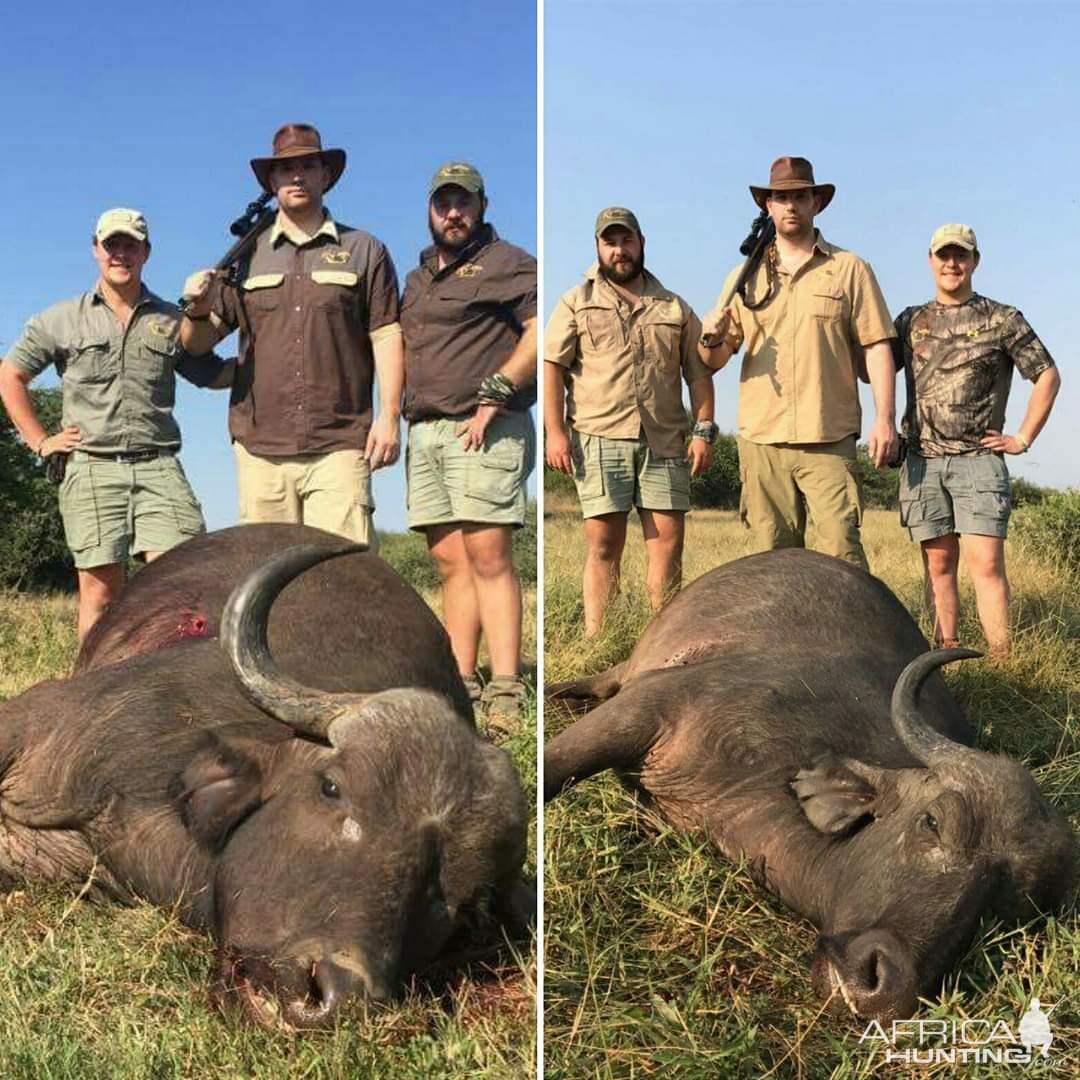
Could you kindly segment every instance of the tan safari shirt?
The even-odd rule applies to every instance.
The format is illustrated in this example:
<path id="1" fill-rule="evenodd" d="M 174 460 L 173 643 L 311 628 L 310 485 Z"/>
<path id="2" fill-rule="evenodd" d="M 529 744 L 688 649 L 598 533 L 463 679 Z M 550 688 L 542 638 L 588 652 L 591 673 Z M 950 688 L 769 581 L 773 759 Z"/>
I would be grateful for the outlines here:
<path id="1" fill-rule="evenodd" d="M 213 286 L 211 316 L 217 328 L 240 328 L 240 360 L 235 371 L 230 402 L 229 433 L 251 453 L 269 457 L 327 453 L 342 449 L 363 449 L 372 418 L 374 367 L 373 342 L 383 335 L 400 334 L 398 285 L 395 268 L 385 246 L 371 234 L 336 222 L 328 215 L 312 237 L 297 232 L 280 213 L 274 225 L 260 235 L 239 288 L 218 279 Z"/>
<path id="2" fill-rule="evenodd" d="M 121 325 L 97 289 L 60 302 L 32 317 L 6 357 L 17 369 L 35 376 L 53 364 L 62 382 L 62 425 L 77 425 L 82 433 L 79 449 L 100 453 L 137 452 L 147 450 L 179 450 L 181 434 L 173 414 L 176 373 L 198 386 L 210 386 L 222 367 L 214 353 L 199 358 L 188 355 L 179 343 L 179 310 L 144 287 L 126 328 Z"/>
<path id="3" fill-rule="evenodd" d="M 597 263 L 585 274 L 585 281 L 562 295 L 544 331 L 544 360 L 565 368 L 568 423 L 581 433 L 636 440 L 643 432 L 652 453 L 659 457 L 683 457 L 689 425 L 682 399 L 681 380 L 690 383 L 711 373 L 697 355 L 696 347 L 702 326 L 686 301 L 663 287 L 656 277 L 646 270 L 643 295 L 635 308 L 601 277 Z"/>
<path id="4" fill-rule="evenodd" d="M 836 442 L 861 431 L 861 414 L 857 386 L 857 368 L 865 347 L 896 336 L 881 290 L 869 264 L 854 254 L 829 243 L 818 233 L 812 256 L 792 276 L 777 265 L 779 284 L 776 295 L 760 309 L 749 311 L 740 295 L 732 301 L 732 321 L 728 339 L 734 350 L 745 347 L 741 369 L 737 423 L 740 436 L 758 444 L 808 444 Z M 768 267 L 764 259 L 750 283 L 750 300 L 768 295 Z M 742 266 L 729 273 L 716 305 L 705 319 L 705 325 L 716 324 L 724 300 Z"/>

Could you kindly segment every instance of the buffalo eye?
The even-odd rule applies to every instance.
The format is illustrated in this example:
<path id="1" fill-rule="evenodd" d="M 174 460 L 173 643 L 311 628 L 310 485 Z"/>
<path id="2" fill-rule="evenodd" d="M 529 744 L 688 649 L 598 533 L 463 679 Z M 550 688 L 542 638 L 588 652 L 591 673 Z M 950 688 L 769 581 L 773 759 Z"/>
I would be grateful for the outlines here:
<path id="1" fill-rule="evenodd" d="M 321 791 L 324 796 L 329 799 L 336 799 L 340 798 L 340 790 L 338 785 L 335 781 L 328 777 L 324 776 L 321 782 Z"/>
<path id="2" fill-rule="evenodd" d="M 938 820 L 932 813 L 928 812 L 923 815 L 920 823 L 924 829 L 930 832 L 936 837 L 940 837 L 940 832 Z"/>

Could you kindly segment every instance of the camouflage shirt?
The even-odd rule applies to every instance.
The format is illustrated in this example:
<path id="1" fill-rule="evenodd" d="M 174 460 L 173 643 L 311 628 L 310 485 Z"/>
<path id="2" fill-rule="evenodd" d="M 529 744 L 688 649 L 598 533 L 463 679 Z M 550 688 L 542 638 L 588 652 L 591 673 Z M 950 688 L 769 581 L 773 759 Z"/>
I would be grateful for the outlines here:
<path id="1" fill-rule="evenodd" d="M 990 452 L 979 446 L 988 429 L 1002 431 L 1014 365 L 1024 379 L 1033 381 L 1055 362 L 1019 310 L 976 294 L 961 305 L 947 305 L 934 301 L 906 308 L 895 321 L 898 337 L 893 343 L 896 366 L 905 370 L 907 405 L 902 427 L 912 449 L 926 457 Z"/>

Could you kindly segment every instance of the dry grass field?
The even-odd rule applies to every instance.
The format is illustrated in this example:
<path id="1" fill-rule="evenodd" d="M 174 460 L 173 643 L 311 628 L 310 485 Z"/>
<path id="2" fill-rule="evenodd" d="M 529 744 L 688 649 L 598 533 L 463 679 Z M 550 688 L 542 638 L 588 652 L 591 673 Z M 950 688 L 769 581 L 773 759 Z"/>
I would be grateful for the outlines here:
<path id="1" fill-rule="evenodd" d="M 333 1078 L 516 1080 L 535 1074 L 535 941 L 462 941 L 443 967 L 415 978 L 403 1000 L 387 1006 L 352 1005 L 332 1031 L 302 1035 L 254 1030 L 213 1009 L 207 997 L 214 956 L 210 939 L 184 927 L 169 913 L 143 904 L 132 908 L 85 903 L 67 889 L 28 887 L 0 894 L 0 1076 L 5 1080 L 126 1080 Z M 43 679 L 65 676 L 75 655 L 73 598 L 0 593 L 0 701 Z M 536 710 L 532 707 L 523 731 L 508 745 L 530 797 L 535 789 Z M 535 655 L 535 589 L 526 594 L 528 663 Z M 530 873 L 535 874 L 535 852 L 530 851 Z"/>
<path id="2" fill-rule="evenodd" d="M 545 814 L 545 1067 L 550 1080 L 637 1078 L 834 1078 L 913 1075 L 980 1077 L 1018 1075 L 1022 1066 L 963 1065 L 920 1068 L 883 1063 L 880 1051 L 858 1043 L 864 1024 L 823 1011 L 810 986 L 809 969 L 816 931 L 753 883 L 745 868 L 728 863 L 694 836 L 678 833 L 642 806 L 608 773 L 581 784 L 547 806 Z M 1080 582 L 1052 566 L 1052 552 L 1028 552 L 1010 541 L 1009 556 L 1017 623 L 1015 656 L 998 668 L 978 660 L 952 666 L 946 676 L 979 731 L 979 746 L 1015 755 L 1030 765 L 1042 790 L 1080 825 L 1080 732 L 1074 710 L 1080 697 Z M 1080 926 L 1075 909 L 1041 927 L 1008 928 L 988 921 L 939 994 L 922 1006 L 925 1018 L 1006 1020 L 1014 1031 L 1032 993 L 1058 1006 L 1052 1014 L 1054 1065 L 1029 1066 L 1036 1076 L 1080 1076 Z M 548 497 L 545 512 L 545 679 L 550 682 L 593 673 L 625 658 L 648 620 L 640 529 L 632 519 L 622 589 L 601 637 L 586 643 L 581 634 L 580 572 L 584 548 L 575 501 L 561 495 Z M 894 513 L 870 511 L 863 527 L 870 566 L 914 613 L 921 612 L 921 575 L 918 552 L 898 527 Z M 698 511 L 688 517 L 685 581 L 745 553 L 745 537 L 734 512 Z M 969 586 L 964 583 L 962 641 L 982 645 Z M 545 739 L 569 722 L 561 706 L 546 707 Z"/>

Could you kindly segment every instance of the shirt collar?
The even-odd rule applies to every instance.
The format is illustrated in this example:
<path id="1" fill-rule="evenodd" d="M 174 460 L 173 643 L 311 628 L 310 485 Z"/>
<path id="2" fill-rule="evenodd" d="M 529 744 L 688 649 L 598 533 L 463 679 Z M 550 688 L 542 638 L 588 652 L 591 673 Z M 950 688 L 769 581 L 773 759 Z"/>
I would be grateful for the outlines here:
<path id="1" fill-rule="evenodd" d="M 429 270 L 433 275 L 446 273 L 464 261 L 472 259 L 484 248 L 499 239 L 494 226 L 489 223 L 485 223 L 480 226 L 475 237 L 448 265 L 439 271 L 437 263 L 438 250 L 435 244 L 430 245 L 421 252 L 419 260 L 420 266 Z"/>
<path id="2" fill-rule="evenodd" d="M 150 291 L 144 283 L 141 283 L 140 294 L 134 306 L 133 304 L 133 310 L 140 307 L 145 304 L 161 305 L 163 302 L 158 296 Z M 91 303 L 95 305 L 100 304 L 108 306 L 106 301 L 100 290 L 100 282 L 96 282 L 94 286 L 91 295 Z"/>
<path id="3" fill-rule="evenodd" d="M 838 249 L 826 240 L 819 229 L 815 229 L 815 248 L 827 257 L 832 255 Z"/>
<path id="4" fill-rule="evenodd" d="M 674 294 L 670 293 L 655 276 L 647 269 L 643 268 L 644 282 L 641 298 L 673 299 Z M 586 279 L 607 290 L 611 295 L 621 297 L 610 285 L 600 272 L 599 262 L 595 261 L 585 273 Z"/>
<path id="5" fill-rule="evenodd" d="M 337 227 L 328 211 L 324 210 L 324 218 L 321 226 L 315 233 L 309 236 L 292 223 L 279 209 L 270 232 L 270 246 L 274 248 L 282 237 L 288 240 L 298 248 L 310 243 L 320 236 L 329 236 L 336 244 L 340 241 Z"/>

